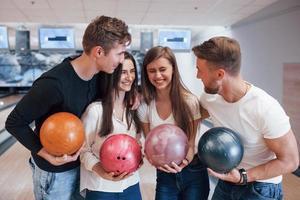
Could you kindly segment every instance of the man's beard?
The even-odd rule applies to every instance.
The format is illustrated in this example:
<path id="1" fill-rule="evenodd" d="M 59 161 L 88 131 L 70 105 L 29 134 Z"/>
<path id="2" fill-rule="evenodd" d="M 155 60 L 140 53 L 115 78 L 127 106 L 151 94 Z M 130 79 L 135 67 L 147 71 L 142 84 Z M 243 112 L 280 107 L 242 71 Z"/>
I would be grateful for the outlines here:
<path id="1" fill-rule="evenodd" d="M 211 88 L 207 87 L 204 87 L 205 92 L 209 94 L 217 94 L 219 90 L 219 86 L 217 86 L 213 88 L 209 87 Z"/>

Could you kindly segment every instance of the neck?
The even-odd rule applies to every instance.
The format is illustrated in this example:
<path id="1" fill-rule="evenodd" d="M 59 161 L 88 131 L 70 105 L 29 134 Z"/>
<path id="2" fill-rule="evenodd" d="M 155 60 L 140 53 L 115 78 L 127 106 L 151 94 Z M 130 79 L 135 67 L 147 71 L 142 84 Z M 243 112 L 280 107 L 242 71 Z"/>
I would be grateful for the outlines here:
<path id="1" fill-rule="evenodd" d="M 115 92 L 114 99 L 114 114 L 119 120 L 123 121 L 124 111 L 125 113 L 125 108 L 124 101 L 125 93 L 124 91 L 120 91 L 118 95 Z"/>
<path id="2" fill-rule="evenodd" d="M 156 90 L 156 95 L 157 93 L 156 100 L 159 101 L 165 101 L 170 100 L 170 89 L 165 89 L 163 90 Z"/>
<path id="3" fill-rule="evenodd" d="M 120 106 L 123 107 L 124 105 L 125 92 L 123 91 L 119 91 L 118 95 L 116 92 L 114 95 L 114 105 L 120 107 Z"/>
<path id="4" fill-rule="evenodd" d="M 245 96 L 248 90 L 249 85 L 243 80 L 241 76 L 237 76 L 239 77 L 230 77 L 223 81 L 219 94 L 219 95 L 223 96 L 223 97 L 227 102 L 232 103 L 239 101 L 241 98 Z"/>
<path id="5" fill-rule="evenodd" d="M 80 57 L 77 58 L 72 61 L 71 60 L 71 65 L 72 65 L 77 75 L 82 79 L 87 81 L 88 80 L 92 79 L 94 75 L 98 73 L 98 72 L 96 69 L 95 65 L 92 61 L 92 60 L 87 54 L 83 53 Z"/>

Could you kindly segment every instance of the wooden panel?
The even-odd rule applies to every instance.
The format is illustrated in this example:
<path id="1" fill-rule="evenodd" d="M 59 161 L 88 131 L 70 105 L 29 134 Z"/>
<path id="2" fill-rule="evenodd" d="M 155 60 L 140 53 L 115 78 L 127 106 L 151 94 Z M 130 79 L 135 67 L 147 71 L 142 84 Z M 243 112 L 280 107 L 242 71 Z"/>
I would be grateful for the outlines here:
<path id="1" fill-rule="evenodd" d="M 298 144 L 299 154 L 300 156 L 300 150 L 299 146 L 300 138 L 300 63 L 294 63 L 292 64 L 284 64 L 283 71 L 283 106 L 288 115 L 289 115 L 293 131 L 296 137 Z"/>
<path id="2" fill-rule="evenodd" d="M 300 185 L 300 178 L 296 176 L 293 174 L 285 174 L 283 177 L 283 185 L 284 199 L 287 200 L 299 200 L 300 194 L 300 189 L 299 191 Z"/>

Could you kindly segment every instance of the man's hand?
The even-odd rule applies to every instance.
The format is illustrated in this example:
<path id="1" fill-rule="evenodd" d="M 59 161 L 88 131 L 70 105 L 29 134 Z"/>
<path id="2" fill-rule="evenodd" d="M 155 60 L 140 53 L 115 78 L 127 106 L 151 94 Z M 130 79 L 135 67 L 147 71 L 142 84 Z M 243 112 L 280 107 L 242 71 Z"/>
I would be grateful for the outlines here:
<path id="1" fill-rule="evenodd" d="M 222 180 L 238 184 L 240 182 L 241 178 L 241 176 L 238 170 L 238 169 L 235 168 L 228 173 L 224 174 L 221 174 L 214 171 L 208 168 L 208 172 L 209 174 L 218 178 Z"/>
<path id="2" fill-rule="evenodd" d="M 71 155 L 69 155 L 65 154 L 61 156 L 55 156 L 49 153 L 44 149 L 46 148 L 42 148 L 37 154 L 46 160 L 53 165 L 56 166 L 62 165 L 67 163 L 72 162 L 77 160 L 82 150 L 83 150 L 84 144 L 83 144 L 79 150 L 75 153 Z"/>

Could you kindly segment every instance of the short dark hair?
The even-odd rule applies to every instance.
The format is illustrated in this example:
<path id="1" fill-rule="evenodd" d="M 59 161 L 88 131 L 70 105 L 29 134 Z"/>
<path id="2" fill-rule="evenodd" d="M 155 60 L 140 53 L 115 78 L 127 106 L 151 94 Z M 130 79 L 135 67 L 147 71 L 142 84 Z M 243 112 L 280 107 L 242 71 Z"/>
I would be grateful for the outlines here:
<path id="1" fill-rule="evenodd" d="M 125 22 L 119 19 L 106 16 L 101 16 L 96 18 L 87 26 L 87 27 L 84 33 L 83 39 L 82 43 L 84 52 L 88 54 L 89 54 L 92 48 L 96 46 L 100 46 L 104 49 L 105 53 L 107 53 L 112 49 L 114 45 L 119 44 L 124 44 L 129 45 L 131 42 L 131 35 L 128 31 L 128 27 Z"/>
<path id="2" fill-rule="evenodd" d="M 222 36 L 218 36 L 220 37 L 214 37 L 206 41 L 199 45 L 193 47 L 192 49 L 194 53 L 198 58 L 207 60 L 208 62 L 212 63 L 218 67 L 222 68 L 229 73 L 233 75 L 237 75 L 240 71 L 241 63 L 241 55 L 240 46 L 238 42 L 234 39 L 228 37 Z"/>

